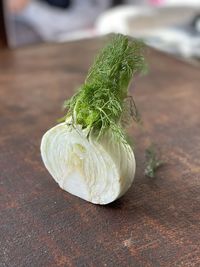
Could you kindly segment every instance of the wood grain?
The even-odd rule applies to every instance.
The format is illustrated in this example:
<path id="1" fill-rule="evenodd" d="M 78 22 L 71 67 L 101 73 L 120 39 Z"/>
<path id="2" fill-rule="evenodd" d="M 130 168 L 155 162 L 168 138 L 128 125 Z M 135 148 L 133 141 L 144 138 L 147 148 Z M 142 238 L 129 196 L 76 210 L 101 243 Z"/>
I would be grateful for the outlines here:
<path id="1" fill-rule="evenodd" d="M 147 50 L 147 56 L 150 67 L 150 73 L 144 77 L 138 77 L 131 89 L 143 117 L 145 130 L 132 126 L 130 132 L 136 143 L 137 174 L 132 187 L 123 198 L 107 206 L 96 206 L 88 203 L 61 190 L 53 180 L 42 164 L 39 148 L 41 138 L 44 132 L 56 123 L 56 119 L 62 116 L 61 107 L 63 100 L 71 95 L 83 80 L 96 52 L 103 44 L 102 40 L 97 39 L 58 45 L 50 44 L 9 51 L 0 51 L 0 210 L 0 266 L 13 267 L 90 266 L 126 267 L 131 266 L 138 267 L 181 266 L 185 267 L 200 266 L 200 99 L 200 86 L 199 69 L 152 50 Z M 158 172 L 156 179 L 149 179 L 144 176 L 144 149 L 152 141 L 156 142 L 166 163 Z"/>

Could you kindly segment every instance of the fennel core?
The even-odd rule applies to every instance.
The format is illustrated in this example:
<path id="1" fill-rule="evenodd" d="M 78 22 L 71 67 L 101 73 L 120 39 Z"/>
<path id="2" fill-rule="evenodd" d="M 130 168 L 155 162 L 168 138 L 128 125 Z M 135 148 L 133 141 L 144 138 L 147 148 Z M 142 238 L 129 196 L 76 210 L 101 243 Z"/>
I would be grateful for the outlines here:
<path id="1" fill-rule="evenodd" d="M 94 64 L 89 70 L 88 74 L 84 83 L 79 89 L 77 93 L 70 99 L 64 102 L 64 108 L 69 112 L 64 116 L 63 121 L 72 116 L 72 125 L 76 125 L 78 124 L 87 129 L 98 137 L 99 137 L 109 129 L 111 129 L 116 136 L 125 138 L 124 132 L 122 128 L 122 125 L 127 116 L 127 108 L 134 120 L 138 121 L 138 113 L 132 97 L 128 96 L 128 90 L 129 84 L 134 74 L 142 72 L 146 70 L 146 66 L 143 55 L 144 45 L 141 41 L 134 40 L 126 36 L 117 33 L 96 58 Z M 132 100 L 127 101 L 128 97 Z"/>

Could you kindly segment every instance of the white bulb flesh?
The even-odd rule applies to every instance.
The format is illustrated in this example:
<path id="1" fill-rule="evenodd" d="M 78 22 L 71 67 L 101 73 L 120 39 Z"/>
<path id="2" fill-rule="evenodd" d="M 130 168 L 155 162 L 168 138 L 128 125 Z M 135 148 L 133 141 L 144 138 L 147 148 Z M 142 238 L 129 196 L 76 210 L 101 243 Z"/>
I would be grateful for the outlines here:
<path id="1" fill-rule="evenodd" d="M 83 130 L 80 125 L 74 128 L 66 123 L 61 123 L 52 128 L 45 133 L 42 139 L 41 146 L 41 153 L 43 161 L 47 169 L 62 189 L 72 194 L 95 204 L 107 204 L 115 200 L 123 195 L 128 190 L 132 183 L 134 177 L 136 164 L 135 163 L 134 153 L 129 145 L 116 140 L 110 130 L 100 139 L 98 141 L 94 138 L 87 138 L 88 130 Z"/>

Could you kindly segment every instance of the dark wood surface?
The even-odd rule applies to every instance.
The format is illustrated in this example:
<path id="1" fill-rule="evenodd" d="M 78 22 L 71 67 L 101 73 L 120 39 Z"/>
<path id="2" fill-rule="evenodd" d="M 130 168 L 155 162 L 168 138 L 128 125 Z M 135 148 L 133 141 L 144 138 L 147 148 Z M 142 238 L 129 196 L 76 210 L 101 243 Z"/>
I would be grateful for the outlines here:
<path id="1" fill-rule="evenodd" d="M 137 79 L 131 89 L 143 117 L 145 130 L 131 127 L 130 131 L 135 140 L 136 148 L 137 171 L 134 183 L 126 195 L 119 200 L 107 206 L 92 205 L 61 190 L 53 180 L 42 164 L 39 148 L 41 138 L 44 132 L 56 123 L 56 119 L 63 115 L 60 108 L 64 99 L 70 96 L 83 80 L 96 52 L 104 43 L 100 40 L 89 40 L 59 45 L 43 45 L 10 51 L 0 51 L 0 210 L 0 266 L 6 267 L 94 266 L 125 267 L 129 266 L 138 267 L 181 266 L 185 267 L 200 266 L 200 82 L 199 69 L 157 52 L 148 49 L 147 56 L 151 70 L 148 75 Z M 158 172 L 156 179 L 150 179 L 144 176 L 144 150 L 151 140 L 156 142 L 166 163 Z"/>

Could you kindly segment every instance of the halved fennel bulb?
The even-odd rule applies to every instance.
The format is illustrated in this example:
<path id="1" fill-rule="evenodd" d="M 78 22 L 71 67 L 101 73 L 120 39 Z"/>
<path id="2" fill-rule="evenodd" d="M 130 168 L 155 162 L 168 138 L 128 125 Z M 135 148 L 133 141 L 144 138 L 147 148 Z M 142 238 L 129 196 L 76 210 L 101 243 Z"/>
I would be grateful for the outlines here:
<path id="1" fill-rule="evenodd" d="M 89 134 L 89 138 L 87 129 L 82 129 L 82 126 L 78 125 L 75 128 L 65 122 L 57 125 L 46 132 L 42 138 L 41 147 L 41 153 L 44 164 L 59 186 L 66 191 L 72 194 L 95 204 L 107 204 L 115 200 L 123 195 L 128 190 L 132 183 L 134 177 L 136 164 L 135 163 L 134 153 L 128 143 L 121 142 L 116 138 L 111 130 L 108 131 L 98 139 Z"/>
<path id="2" fill-rule="evenodd" d="M 64 107 L 66 111 L 61 123 L 46 132 L 42 138 L 41 147 L 41 153 L 44 164 L 59 186 L 70 193 L 95 204 L 107 204 L 119 198 L 128 190 L 132 183 L 135 173 L 135 161 L 134 154 L 126 139 L 126 128 L 129 124 L 130 120 L 138 121 L 138 114 L 133 97 L 128 94 L 129 85 L 131 80 L 135 74 L 143 72 L 146 67 L 143 55 L 143 43 L 130 37 L 119 34 L 113 36 L 112 40 L 106 45 L 95 59 L 93 64 L 90 68 L 84 82 L 77 91 L 71 98 L 64 102 Z"/>

